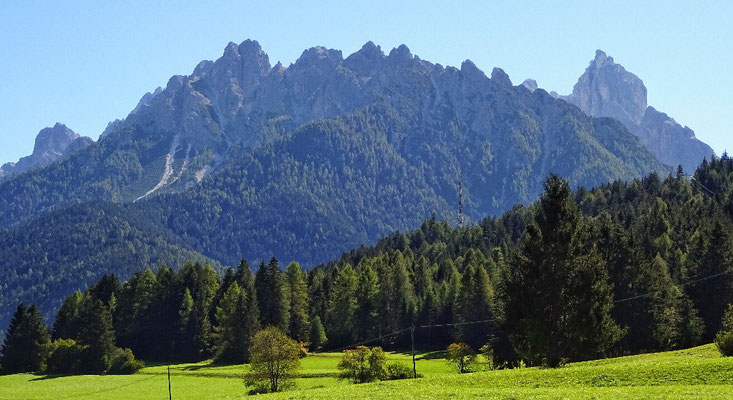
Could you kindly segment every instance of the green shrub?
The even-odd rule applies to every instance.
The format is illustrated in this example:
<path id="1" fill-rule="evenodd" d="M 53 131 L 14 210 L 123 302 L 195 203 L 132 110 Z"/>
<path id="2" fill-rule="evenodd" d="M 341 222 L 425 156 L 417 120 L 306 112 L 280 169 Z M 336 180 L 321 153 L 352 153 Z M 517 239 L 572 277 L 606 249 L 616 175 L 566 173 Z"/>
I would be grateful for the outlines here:
<path id="1" fill-rule="evenodd" d="M 81 345 L 72 339 L 58 339 L 51 343 L 50 350 L 50 354 L 47 363 L 46 372 L 54 374 L 66 374 L 78 372 L 80 370 L 82 358 L 87 349 L 87 346 Z"/>
<path id="2" fill-rule="evenodd" d="M 413 367 L 406 364 L 400 363 L 392 363 L 387 365 L 386 370 L 386 380 L 392 380 L 409 379 L 413 378 L 414 372 Z M 422 375 L 418 375 L 419 378 Z"/>
<path id="3" fill-rule="evenodd" d="M 374 381 L 384 379 L 386 375 L 386 357 L 384 352 L 381 347 L 375 347 L 371 348 L 364 346 L 357 346 L 355 349 L 345 350 L 341 360 L 338 365 L 340 372 L 340 377 L 346 380 L 350 380 L 354 383 L 365 383 Z"/>
<path id="4" fill-rule="evenodd" d="M 144 367 L 144 363 L 140 360 L 136 360 L 133 353 L 130 349 L 126 349 L 116 348 L 111 357 L 111 364 L 108 372 L 111 374 L 125 375 L 123 374 L 132 374 Z"/>
<path id="5" fill-rule="evenodd" d="M 716 335 L 715 342 L 718 349 L 722 355 L 728 357 L 733 356 L 733 331 L 731 332 L 720 332 Z"/>
<path id="6" fill-rule="evenodd" d="M 467 343 L 452 343 L 448 348 L 448 353 L 447 360 L 455 365 L 459 373 L 466 373 L 471 372 L 472 367 L 476 360 L 476 353 Z"/>

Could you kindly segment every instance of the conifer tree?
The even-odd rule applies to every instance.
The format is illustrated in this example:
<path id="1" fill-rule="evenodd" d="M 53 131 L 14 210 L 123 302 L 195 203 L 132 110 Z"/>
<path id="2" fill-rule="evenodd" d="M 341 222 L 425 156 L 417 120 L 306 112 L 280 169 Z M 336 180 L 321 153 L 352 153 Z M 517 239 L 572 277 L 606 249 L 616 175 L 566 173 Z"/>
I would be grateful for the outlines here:
<path id="1" fill-rule="evenodd" d="M 356 307 L 354 317 L 354 328 L 357 340 L 364 340 L 375 336 L 378 331 L 379 323 L 379 298 L 380 292 L 377 274 L 369 264 L 364 264 L 359 268 L 357 284 L 355 291 L 356 303 Z"/>
<path id="2" fill-rule="evenodd" d="M 322 323 L 320 317 L 316 316 L 311 319 L 310 336 L 310 351 L 316 351 L 321 350 L 326 344 L 328 340 Z"/>
<path id="3" fill-rule="evenodd" d="M 492 308 L 494 292 L 487 271 L 482 267 L 469 264 L 463 275 L 462 284 L 456 302 L 456 322 L 468 322 L 489 320 L 489 322 L 473 325 L 462 325 L 457 327 L 457 337 L 462 341 L 474 347 L 478 348 L 487 343 L 494 332 L 494 318 Z"/>
<path id="4" fill-rule="evenodd" d="M 276 327 L 283 332 L 288 332 L 290 312 L 289 308 L 290 304 L 284 278 L 276 258 L 273 256 L 268 264 L 261 263 L 255 278 L 255 284 L 258 298 L 260 322 L 263 327 L 272 326 Z"/>
<path id="5" fill-rule="evenodd" d="M 79 312 L 83 298 L 81 291 L 77 290 L 67 297 L 62 304 L 55 318 L 52 331 L 52 337 L 54 340 L 64 338 L 69 339 L 78 337 L 80 328 L 79 323 Z"/>
<path id="6" fill-rule="evenodd" d="M 136 349 L 142 346 L 140 342 L 148 340 L 147 333 L 149 320 L 148 315 L 148 310 L 153 299 L 156 280 L 155 275 L 149 268 L 144 271 L 136 273 L 132 277 L 119 288 L 119 296 L 114 314 L 115 330 L 117 338 L 117 342 L 121 347 Z"/>
<path id="7" fill-rule="evenodd" d="M 538 203 L 534 215 L 534 222 L 527 227 L 527 236 L 521 245 L 521 251 L 517 257 L 517 262 L 508 275 L 504 293 L 505 324 L 516 349 L 522 357 L 534 364 L 545 363 L 550 366 L 557 366 L 563 358 L 580 359 L 590 358 L 605 353 L 618 339 L 621 333 L 610 315 L 613 302 L 612 288 L 609 283 L 605 263 L 594 246 L 588 246 L 588 233 L 586 225 L 571 196 L 568 182 L 552 174 L 545 183 L 545 191 Z"/>
<path id="8" fill-rule="evenodd" d="M 331 300 L 328 312 L 328 333 L 330 338 L 329 343 L 333 346 L 345 345 L 353 341 L 353 332 L 351 328 L 354 323 L 354 317 L 356 309 L 356 295 L 357 277 L 352 267 L 348 264 L 341 269 L 333 284 L 331 292 Z"/>
<path id="9" fill-rule="evenodd" d="M 289 308 L 289 321 L 288 336 L 300 342 L 306 342 L 309 340 L 310 322 L 308 311 L 308 289 L 304 271 L 301 270 L 300 265 L 296 262 L 291 262 L 286 269 L 285 274 L 285 279 L 287 287 L 288 297 L 290 301 Z"/>
<path id="10" fill-rule="evenodd" d="M 82 345 L 88 346 L 85 352 L 84 362 L 82 364 L 82 368 L 89 372 L 100 373 L 106 372 L 110 367 L 112 354 L 115 349 L 115 337 L 111 313 L 108 306 L 104 305 L 101 299 L 85 295 L 80 311 L 80 319 L 82 327 L 77 341 Z"/>
<path id="11" fill-rule="evenodd" d="M 41 315 L 34 304 L 27 308 L 21 303 L 17 308 L 10 322 L 7 334 L 0 349 L 0 363 L 4 373 L 35 372 L 41 371 L 48 356 L 50 341 L 50 335 Z"/>
<path id="12" fill-rule="evenodd" d="M 240 316 L 236 313 L 238 303 L 242 294 L 237 281 L 231 284 L 222 297 L 216 309 L 215 316 L 218 325 L 214 328 L 215 354 L 218 361 L 228 361 L 236 357 L 232 350 L 232 345 L 238 340 L 234 336 L 234 327 Z M 239 358 L 243 358 L 242 354 Z"/>
<path id="13" fill-rule="evenodd" d="M 708 238 L 699 242 L 702 248 L 687 259 L 691 266 L 688 272 L 688 279 L 695 282 L 688 287 L 689 293 L 704 322 L 705 326 L 703 338 L 710 341 L 720 329 L 720 322 L 727 305 L 733 302 L 733 243 L 729 226 L 720 221 L 724 218 L 720 215 L 710 227 L 700 232 Z"/>

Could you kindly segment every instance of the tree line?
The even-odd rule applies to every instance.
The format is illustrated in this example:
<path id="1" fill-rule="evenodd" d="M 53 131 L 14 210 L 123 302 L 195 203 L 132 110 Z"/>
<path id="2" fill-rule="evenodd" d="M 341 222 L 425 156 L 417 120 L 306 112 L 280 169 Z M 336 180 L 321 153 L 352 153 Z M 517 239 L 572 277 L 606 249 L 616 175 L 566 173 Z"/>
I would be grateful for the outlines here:
<path id="1" fill-rule="evenodd" d="M 681 348 L 712 341 L 721 326 L 724 310 L 733 300 L 733 243 L 730 230 L 733 213 L 733 162 L 727 155 L 702 164 L 690 180 L 681 171 L 662 180 L 656 173 L 640 180 L 610 183 L 591 190 L 571 190 L 567 181 L 552 174 L 546 181 L 542 197 L 529 207 L 519 206 L 499 217 L 486 219 L 474 226 L 454 228 L 433 216 L 412 233 L 396 233 L 382 239 L 374 246 L 358 248 L 327 264 L 305 272 L 295 261 L 283 268 L 275 257 L 252 269 L 246 260 L 220 274 L 207 265 L 189 262 L 176 271 L 167 267 L 139 272 L 123 283 L 108 274 L 84 292 L 70 294 L 59 310 L 50 333 L 52 340 L 70 339 L 91 347 L 93 339 L 83 335 L 86 326 L 103 326 L 109 349 L 126 348 L 144 360 L 197 361 L 212 357 L 221 362 L 236 363 L 249 361 L 248 349 L 255 333 L 264 327 L 275 327 L 314 350 L 337 349 L 385 335 L 377 344 L 392 348 L 409 346 L 409 335 L 387 335 L 411 326 L 432 326 L 418 330 L 414 339 L 419 347 L 445 348 L 449 343 L 462 342 L 476 349 L 488 344 L 495 363 L 510 362 L 556 366 L 564 361 Z M 9 344 L 6 338 L 2 362 L 6 369 Z M 482 324 L 461 324 L 484 319 Z"/>

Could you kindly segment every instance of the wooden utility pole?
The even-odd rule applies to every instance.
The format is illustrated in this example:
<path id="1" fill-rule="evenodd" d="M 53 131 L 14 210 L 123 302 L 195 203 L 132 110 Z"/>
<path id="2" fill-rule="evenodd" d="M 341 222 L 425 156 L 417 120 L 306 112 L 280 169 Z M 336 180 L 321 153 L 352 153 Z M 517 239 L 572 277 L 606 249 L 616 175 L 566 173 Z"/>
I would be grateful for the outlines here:
<path id="1" fill-rule="evenodd" d="M 413 325 L 411 328 L 411 348 L 412 352 L 413 370 L 413 378 L 417 378 L 416 369 L 415 353 L 414 338 L 415 327 Z"/>
<path id="2" fill-rule="evenodd" d="M 168 386 L 169 396 L 169 400 L 172 400 L 171 383 L 170 367 L 169 365 L 167 369 L 168 381 Z"/>

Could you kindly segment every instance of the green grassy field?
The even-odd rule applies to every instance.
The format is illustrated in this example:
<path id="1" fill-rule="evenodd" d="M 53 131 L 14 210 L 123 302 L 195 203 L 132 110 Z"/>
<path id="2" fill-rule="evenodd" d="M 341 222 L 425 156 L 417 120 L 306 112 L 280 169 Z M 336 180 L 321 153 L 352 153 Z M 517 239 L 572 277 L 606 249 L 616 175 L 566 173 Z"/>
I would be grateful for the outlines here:
<path id="1" fill-rule="evenodd" d="M 412 399 L 416 398 L 549 399 L 565 398 L 569 399 L 684 398 L 733 399 L 733 358 L 721 358 L 712 344 L 685 350 L 574 363 L 558 369 L 531 368 L 480 372 L 462 375 L 456 374 L 440 353 L 420 353 L 416 367 L 424 377 L 419 379 L 354 385 L 335 378 L 339 354 L 314 354 L 302 360 L 301 375 L 294 390 L 265 396 L 272 399 Z M 115 400 L 138 399 L 167 399 L 167 364 L 146 367 L 134 376 L 51 376 L 23 374 L 0 377 L 0 399 L 106 399 Z M 249 397 L 241 378 L 246 366 L 214 366 L 207 363 L 171 365 L 173 399 L 240 399 Z M 389 353 L 388 360 L 411 363 L 409 354 Z"/>

